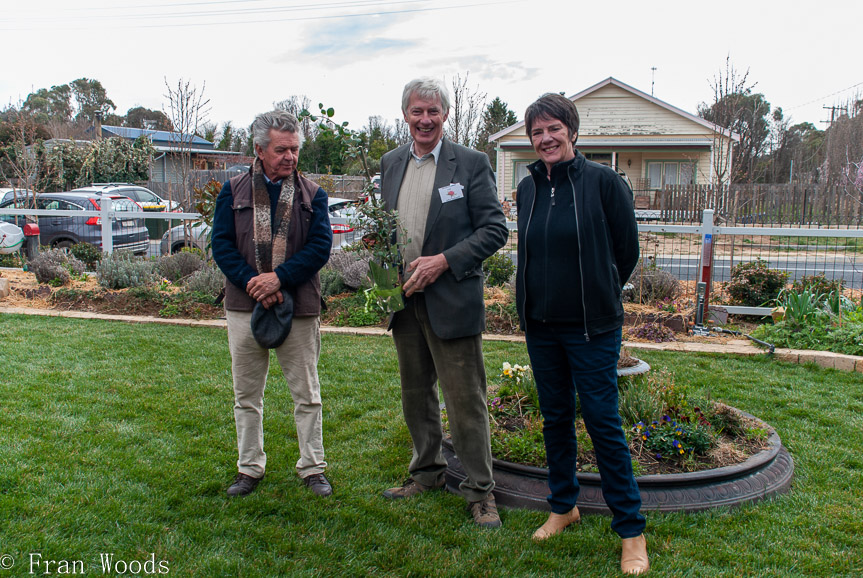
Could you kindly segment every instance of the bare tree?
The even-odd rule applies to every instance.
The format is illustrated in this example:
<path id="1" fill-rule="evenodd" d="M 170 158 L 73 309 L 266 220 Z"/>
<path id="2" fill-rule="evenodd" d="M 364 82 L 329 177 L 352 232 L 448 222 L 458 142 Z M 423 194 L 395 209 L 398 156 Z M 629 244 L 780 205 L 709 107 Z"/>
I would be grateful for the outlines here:
<path id="1" fill-rule="evenodd" d="M 317 125 L 311 121 L 309 117 L 302 115 L 303 111 L 310 111 L 311 101 L 306 95 L 292 95 L 287 99 L 274 103 L 274 108 L 284 110 L 293 115 L 300 120 L 300 125 L 304 139 L 307 141 L 311 141 L 315 139 L 317 135 Z"/>
<path id="2" fill-rule="evenodd" d="M 840 112 L 833 119 L 829 128 L 827 128 L 824 149 L 825 159 L 821 167 L 822 178 L 827 184 L 841 187 L 845 195 L 851 198 L 857 207 L 857 220 L 863 219 L 863 97 L 856 95 L 835 109 Z"/>
<path id="3" fill-rule="evenodd" d="M 410 131 L 408 123 L 403 118 L 396 118 L 394 121 L 393 137 L 398 147 L 399 146 L 411 142 Z"/>
<path id="4" fill-rule="evenodd" d="M 712 184 L 718 189 L 728 184 L 732 179 L 732 175 L 735 141 L 733 127 L 744 114 L 746 103 L 745 97 L 750 94 L 755 85 L 748 84 L 749 69 L 742 73 L 736 70 L 728 56 L 726 60 L 725 71 L 720 71 L 709 84 L 714 94 L 712 104 L 701 103 L 698 108 L 698 115 L 713 123 Z"/>
<path id="5" fill-rule="evenodd" d="M 36 184 L 40 169 L 40 160 L 36 148 L 37 142 L 47 135 L 40 134 L 39 126 L 28 112 L 19 108 L 9 108 L 2 114 L 7 120 L 6 124 L 10 137 L 6 145 L 0 148 L 0 176 L 13 186 L 13 197 L 17 198 L 18 188 L 37 190 Z M 28 208 L 35 208 L 35 196 L 26 196 L 26 192 L 22 191 L 22 196 Z M 21 227 L 28 217 L 16 217 L 16 221 Z"/>
<path id="6" fill-rule="evenodd" d="M 174 89 L 165 78 L 167 106 L 163 106 L 163 110 L 174 128 L 171 139 L 171 148 L 175 158 L 174 175 L 169 181 L 168 199 L 172 201 L 173 185 L 177 185 L 179 189 L 175 198 L 187 210 L 195 205 L 191 180 L 192 162 L 191 158 L 194 139 L 198 130 L 206 124 L 209 111 L 209 99 L 204 99 L 205 82 L 200 90 L 189 80 L 179 79 Z"/>
<path id="7" fill-rule="evenodd" d="M 469 72 L 467 72 L 463 79 L 459 73 L 452 79 L 452 101 L 446 128 L 447 137 L 454 142 L 473 148 L 477 146 L 481 120 L 485 105 L 486 93 L 479 91 L 479 87 L 472 89 L 468 86 L 469 78 Z"/>

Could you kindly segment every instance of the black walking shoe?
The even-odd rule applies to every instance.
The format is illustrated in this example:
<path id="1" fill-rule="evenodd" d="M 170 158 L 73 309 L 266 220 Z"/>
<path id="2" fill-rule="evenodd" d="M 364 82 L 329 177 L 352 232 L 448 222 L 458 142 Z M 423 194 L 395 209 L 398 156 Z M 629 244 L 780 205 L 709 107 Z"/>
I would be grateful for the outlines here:
<path id="1" fill-rule="evenodd" d="M 253 492 L 262 478 L 255 478 L 242 473 L 238 473 L 232 485 L 228 488 L 227 492 L 228 496 L 234 497 L 247 495 Z"/>
<path id="2" fill-rule="evenodd" d="M 319 474 L 313 474 L 304 478 L 303 477 L 303 482 L 306 487 L 310 488 L 312 492 L 319 496 L 324 497 L 332 495 L 333 490 L 331 485 L 323 473 Z"/>

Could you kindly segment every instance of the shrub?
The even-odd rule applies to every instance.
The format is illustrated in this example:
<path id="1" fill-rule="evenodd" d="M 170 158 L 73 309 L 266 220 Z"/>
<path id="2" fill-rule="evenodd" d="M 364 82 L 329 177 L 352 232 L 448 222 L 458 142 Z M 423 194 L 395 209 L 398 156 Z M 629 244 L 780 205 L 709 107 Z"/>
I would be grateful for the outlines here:
<path id="1" fill-rule="evenodd" d="M 222 291 L 225 285 L 225 276 L 215 263 L 207 264 L 202 263 L 202 267 L 196 271 L 192 272 L 185 280 L 183 284 L 184 292 L 205 294 L 214 298 Z"/>
<path id="2" fill-rule="evenodd" d="M 176 282 L 200 270 L 204 267 L 204 261 L 203 257 L 199 251 L 191 251 L 185 249 L 170 255 L 164 255 L 158 259 L 156 267 L 159 275 L 163 278 L 173 282 Z"/>
<path id="3" fill-rule="evenodd" d="M 675 341 L 674 332 L 669 328 L 659 323 L 653 322 L 649 322 L 626 330 L 628 338 L 636 338 L 658 343 L 661 342 Z"/>
<path id="4" fill-rule="evenodd" d="M 344 292 L 346 287 L 343 276 L 337 269 L 325 268 L 320 271 L 321 293 L 324 298 L 339 294 Z"/>
<path id="5" fill-rule="evenodd" d="M 22 254 L 19 252 L 8 254 L 0 254 L 0 267 L 22 268 L 24 261 Z"/>
<path id="6" fill-rule="evenodd" d="M 798 293 L 792 290 L 783 289 L 777 298 L 778 303 L 785 309 L 785 319 L 797 325 L 801 325 L 811 322 L 819 315 L 823 313 L 819 306 L 824 297 L 823 295 L 810 292 L 808 289 Z"/>
<path id="7" fill-rule="evenodd" d="M 97 267 L 97 277 L 101 286 L 110 289 L 119 289 L 143 286 L 155 282 L 158 278 L 155 268 L 155 262 L 138 258 L 127 252 L 115 252 L 102 259 Z"/>
<path id="8" fill-rule="evenodd" d="M 74 245 L 68 251 L 76 258 L 83 262 L 88 270 L 94 270 L 96 265 L 102 258 L 102 253 L 100 249 L 91 243 L 82 242 Z"/>
<path id="9" fill-rule="evenodd" d="M 64 285 L 70 281 L 72 274 L 79 275 L 83 274 L 85 268 L 83 263 L 63 249 L 52 249 L 47 251 L 42 251 L 29 261 L 27 269 L 34 273 L 38 282 L 56 285 Z"/>
<path id="10" fill-rule="evenodd" d="M 368 264 L 369 256 L 358 256 L 354 253 L 343 251 L 335 251 L 331 255 L 325 269 L 332 269 L 340 273 L 345 285 L 351 289 L 356 290 L 369 284 L 367 280 L 369 268 Z"/>
<path id="11" fill-rule="evenodd" d="M 640 261 L 630 278 L 627 285 L 633 286 L 624 292 L 624 301 L 647 304 L 659 301 L 673 300 L 680 292 L 680 283 L 672 274 L 660 268 L 652 261 L 646 262 Z"/>
<path id="12" fill-rule="evenodd" d="M 760 306 L 775 299 L 784 286 L 789 275 L 787 272 L 769 268 L 766 262 L 760 259 L 753 261 L 739 264 L 733 267 L 731 273 L 731 279 L 726 285 L 726 289 L 734 303 L 747 306 Z"/>
<path id="13" fill-rule="evenodd" d="M 332 301 L 328 304 L 333 311 L 332 323 L 337 326 L 346 326 L 353 327 L 372 326 L 379 325 L 384 320 L 384 315 L 377 311 L 368 311 L 366 308 L 366 298 L 364 292 L 357 292 L 343 299 Z"/>
<path id="14" fill-rule="evenodd" d="M 650 382 L 645 379 L 635 379 L 630 381 L 626 381 L 620 392 L 619 411 L 624 423 L 633 424 L 640 422 L 650 423 L 661 418 L 665 410 L 663 400 L 651 386 Z"/>
<path id="15" fill-rule="evenodd" d="M 484 274 L 486 286 L 503 286 L 510 282 L 515 272 L 516 267 L 508 253 L 497 252 L 485 260 L 482 265 Z"/>
<path id="16" fill-rule="evenodd" d="M 834 292 L 838 294 L 841 293 L 844 287 L 844 279 L 827 279 L 824 273 L 820 273 L 815 275 L 802 277 L 801 279 L 793 282 L 791 289 L 794 293 L 801 293 L 806 290 L 814 294 L 827 295 Z"/>

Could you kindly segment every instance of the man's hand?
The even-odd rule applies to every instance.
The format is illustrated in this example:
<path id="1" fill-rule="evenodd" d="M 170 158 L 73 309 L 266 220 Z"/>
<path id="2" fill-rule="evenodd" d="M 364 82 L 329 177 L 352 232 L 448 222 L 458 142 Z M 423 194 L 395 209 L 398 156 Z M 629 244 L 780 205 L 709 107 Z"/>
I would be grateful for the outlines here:
<path id="1" fill-rule="evenodd" d="M 281 291 L 277 291 L 277 292 L 266 297 L 261 300 L 260 302 L 265 309 L 268 309 L 274 305 L 278 303 L 283 303 L 284 297 Z"/>
<path id="2" fill-rule="evenodd" d="M 266 298 L 278 293 L 280 302 L 282 298 L 280 291 L 281 283 L 276 273 L 271 272 L 260 274 L 252 278 L 247 284 L 246 290 L 248 295 L 259 302 L 263 302 Z"/>
<path id="3" fill-rule="evenodd" d="M 443 253 L 432 256 L 420 257 L 410 263 L 407 268 L 407 272 L 412 272 L 411 276 L 403 287 L 406 296 L 409 297 L 415 292 L 423 289 L 437 280 L 440 275 L 449 268 L 447 261 Z"/>

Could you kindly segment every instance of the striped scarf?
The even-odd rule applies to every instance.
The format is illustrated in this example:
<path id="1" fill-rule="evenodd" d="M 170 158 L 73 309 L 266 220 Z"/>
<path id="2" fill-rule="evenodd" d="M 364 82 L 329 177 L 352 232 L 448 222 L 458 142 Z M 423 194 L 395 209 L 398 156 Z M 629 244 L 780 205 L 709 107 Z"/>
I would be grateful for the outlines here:
<path id="1" fill-rule="evenodd" d="M 278 266 L 284 262 L 287 248 L 287 241 L 291 220 L 294 197 L 294 180 L 292 175 L 283 179 L 275 213 L 276 224 L 274 233 L 271 218 L 271 204 L 261 160 L 257 157 L 254 162 L 252 177 L 252 200 L 254 215 L 254 232 L 255 260 L 258 273 L 272 272 Z"/>

